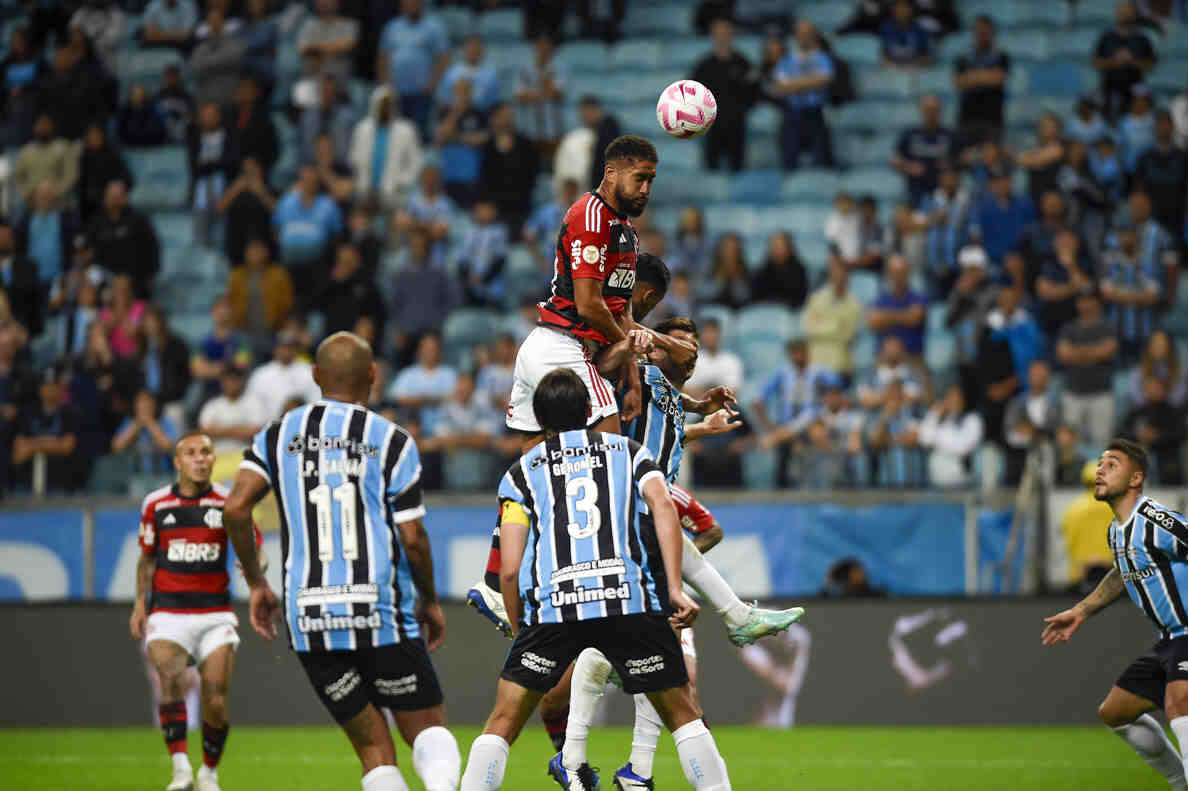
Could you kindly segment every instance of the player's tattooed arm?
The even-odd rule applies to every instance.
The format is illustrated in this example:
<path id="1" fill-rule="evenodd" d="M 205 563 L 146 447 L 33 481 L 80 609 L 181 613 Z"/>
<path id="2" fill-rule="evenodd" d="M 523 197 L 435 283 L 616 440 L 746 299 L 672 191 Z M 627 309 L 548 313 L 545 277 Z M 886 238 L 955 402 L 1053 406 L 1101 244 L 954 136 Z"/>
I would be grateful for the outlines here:
<path id="1" fill-rule="evenodd" d="M 142 553 L 138 559 L 136 573 L 136 596 L 130 621 L 130 631 L 133 639 L 139 641 L 144 637 L 147 620 L 147 612 L 146 596 L 151 587 L 151 582 L 155 566 L 155 558 L 151 555 Z"/>
<path id="2" fill-rule="evenodd" d="M 269 491 L 269 482 L 257 473 L 246 469 L 239 469 L 231 494 L 225 503 L 223 518 L 225 530 L 242 567 L 245 580 L 250 587 L 257 587 L 266 584 L 259 551 L 255 539 L 255 532 L 252 519 L 252 509 Z"/>
<path id="3" fill-rule="evenodd" d="M 1125 592 L 1125 587 L 1117 568 L 1111 568 L 1095 589 L 1079 603 L 1075 607 L 1087 617 L 1103 609 L 1121 596 Z"/>

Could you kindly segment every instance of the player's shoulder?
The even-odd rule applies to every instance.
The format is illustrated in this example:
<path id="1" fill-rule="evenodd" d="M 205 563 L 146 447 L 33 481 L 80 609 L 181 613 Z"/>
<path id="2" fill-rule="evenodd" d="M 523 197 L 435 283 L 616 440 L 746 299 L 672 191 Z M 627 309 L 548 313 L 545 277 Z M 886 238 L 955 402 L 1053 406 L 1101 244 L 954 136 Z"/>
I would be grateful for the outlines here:
<path id="1" fill-rule="evenodd" d="M 211 487 L 211 495 L 213 498 L 225 501 L 229 496 L 230 492 L 230 488 L 224 484 L 219 482 L 212 482 Z"/>
<path id="2" fill-rule="evenodd" d="M 146 494 L 142 502 L 142 511 L 147 511 L 157 506 L 157 504 L 172 497 L 172 484 L 168 484 L 152 491 Z"/>
<path id="3" fill-rule="evenodd" d="M 567 227 L 572 231 L 585 232 L 592 232 L 605 231 L 613 218 L 613 214 L 607 206 L 604 200 L 594 192 L 587 192 L 576 200 L 567 211 L 565 219 Z"/>
<path id="4" fill-rule="evenodd" d="M 1139 504 L 1138 511 L 1140 516 L 1166 529 L 1173 530 L 1188 530 L 1188 520 L 1184 515 L 1169 508 L 1148 496 Z"/>

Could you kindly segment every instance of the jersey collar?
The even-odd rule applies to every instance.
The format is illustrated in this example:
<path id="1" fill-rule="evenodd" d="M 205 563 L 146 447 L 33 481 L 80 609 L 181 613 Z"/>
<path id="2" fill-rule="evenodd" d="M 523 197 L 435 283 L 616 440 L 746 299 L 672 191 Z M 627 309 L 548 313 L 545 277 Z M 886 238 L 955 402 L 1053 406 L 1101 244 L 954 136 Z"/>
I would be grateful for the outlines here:
<path id="1" fill-rule="evenodd" d="M 180 500 L 199 500 L 206 496 L 213 490 L 213 486 L 208 483 L 205 489 L 200 490 L 199 493 L 194 496 L 190 497 L 183 495 L 180 491 L 179 486 L 176 482 L 171 488 L 171 493 Z"/>
<path id="2" fill-rule="evenodd" d="M 1147 495 L 1142 495 L 1135 503 L 1133 509 L 1126 519 L 1118 522 L 1119 529 L 1124 529 L 1133 521 L 1134 517 L 1139 511 L 1143 503 L 1149 499 Z"/>
<path id="3" fill-rule="evenodd" d="M 602 196 L 595 189 L 589 193 L 595 198 L 613 215 L 621 221 L 624 221 L 628 219 L 627 215 L 618 211 Z"/>

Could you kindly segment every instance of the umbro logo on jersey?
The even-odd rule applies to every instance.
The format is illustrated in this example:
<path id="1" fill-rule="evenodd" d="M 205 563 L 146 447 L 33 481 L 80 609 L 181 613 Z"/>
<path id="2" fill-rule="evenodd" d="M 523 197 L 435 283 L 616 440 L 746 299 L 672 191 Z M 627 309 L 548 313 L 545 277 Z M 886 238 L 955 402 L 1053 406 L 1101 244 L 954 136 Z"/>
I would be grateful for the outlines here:
<path id="1" fill-rule="evenodd" d="M 175 524 L 177 520 L 173 514 L 167 514 L 162 521 L 162 525 L 170 525 Z"/>

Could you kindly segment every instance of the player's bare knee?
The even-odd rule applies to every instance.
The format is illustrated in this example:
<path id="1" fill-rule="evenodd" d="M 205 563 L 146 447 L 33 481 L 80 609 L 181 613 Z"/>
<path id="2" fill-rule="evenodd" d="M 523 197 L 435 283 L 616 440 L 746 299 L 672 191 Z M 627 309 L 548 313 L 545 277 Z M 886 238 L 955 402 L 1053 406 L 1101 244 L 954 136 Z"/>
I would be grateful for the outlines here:
<path id="1" fill-rule="evenodd" d="M 1142 712 L 1139 711 L 1110 695 L 1099 705 L 1098 714 L 1103 724 L 1111 728 L 1118 728 L 1134 722 Z"/>
<path id="2" fill-rule="evenodd" d="M 1188 685 L 1182 682 L 1168 685 L 1165 694 L 1165 712 L 1169 720 L 1188 715 L 1188 689 Z"/>

